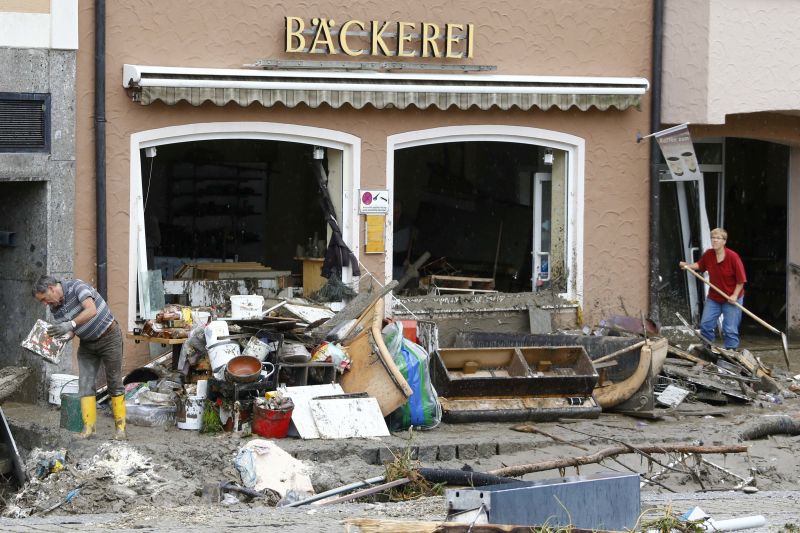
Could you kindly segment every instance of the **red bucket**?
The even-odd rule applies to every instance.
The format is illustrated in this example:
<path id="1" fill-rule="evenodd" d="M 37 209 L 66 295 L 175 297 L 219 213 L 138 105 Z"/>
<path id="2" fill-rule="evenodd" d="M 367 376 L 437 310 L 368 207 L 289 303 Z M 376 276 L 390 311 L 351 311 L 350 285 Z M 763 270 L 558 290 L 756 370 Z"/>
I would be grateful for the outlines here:
<path id="1" fill-rule="evenodd" d="M 253 405 L 253 414 L 252 431 L 261 436 L 267 438 L 283 438 L 287 436 L 293 410 L 293 406 L 288 407 L 280 410 L 274 410 L 263 406 Z"/>

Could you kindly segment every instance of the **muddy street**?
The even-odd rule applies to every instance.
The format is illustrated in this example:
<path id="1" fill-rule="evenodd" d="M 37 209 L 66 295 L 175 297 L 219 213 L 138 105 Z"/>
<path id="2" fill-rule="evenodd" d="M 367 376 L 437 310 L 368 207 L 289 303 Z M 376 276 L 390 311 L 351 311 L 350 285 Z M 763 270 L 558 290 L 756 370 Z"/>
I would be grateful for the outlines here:
<path id="1" fill-rule="evenodd" d="M 267 502 L 242 497 L 212 504 L 203 498 L 205 484 L 241 480 L 233 462 L 238 449 L 253 436 L 227 433 L 210 436 L 178 429 L 130 426 L 128 443 L 112 442 L 112 417 L 100 415 L 97 438 L 83 442 L 59 426 L 59 411 L 53 407 L 6 403 L 4 408 L 32 479 L 20 492 L 6 492 L 2 529 L 15 531 L 80 530 L 202 530 L 279 526 L 286 531 L 344 531 L 344 520 L 360 518 L 441 521 L 446 517 L 445 499 L 439 495 L 396 504 L 383 501 L 305 506 L 295 509 L 269 507 Z M 307 464 L 316 493 L 385 473 L 383 462 L 391 462 L 395 455 L 412 454 L 421 466 L 459 469 L 466 466 L 481 473 L 516 465 L 588 455 L 620 442 L 637 447 L 677 444 L 719 446 L 740 444 L 739 433 L 765 417 L 796 413 L 800 400 L 792 399 L 779 404 L 756 401 L 751 407 L 712 407 L 702 404 L 686 404 L 657 421 L 606 413 L 596 420 L 567 420 L 535 424 L 540 433 L 512 431 L 509 423 L 444 424 L 434 431 L 395 434 L 382 439 L 306 440 L 291 438 L 275 440 L 281 448 Z M 670 505 L 680 514 L 696 505 L 720 518 L 733 518 L 754 510 L 768 518 L 765 530 L 776 531 L 797 517 L 800 437 L 778 435 L 746 442 L 748 452 L 704 456 L 708 463 L 686 462 L 657 476 L 662 467 L 634 453 L 579 467 L 580 475 L 604 471 L 637 472 L 656 479 L 642 486 L 642 508 Z M 65 450 L 62 468 L 53 469 L 46 455 Z M 559 477 L 557 469 L 525 475 L 523 480 Z M 748 479 L 749 493 L 733 489 Z M 661 454 L 658 462 L 667 463 L 677 457 Z M 68 501 L 62 501 L 76 488 L 81 489 Z M 574 475 L 577 469 L 567 468 L 562 474 Z"/>

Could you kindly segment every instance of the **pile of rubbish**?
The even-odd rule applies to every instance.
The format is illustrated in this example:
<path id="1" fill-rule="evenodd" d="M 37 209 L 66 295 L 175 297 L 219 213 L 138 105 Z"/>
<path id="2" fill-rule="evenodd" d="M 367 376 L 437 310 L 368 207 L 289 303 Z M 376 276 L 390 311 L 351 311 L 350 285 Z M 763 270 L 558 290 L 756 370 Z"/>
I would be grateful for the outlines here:
<path id="1" fill-rule="evenodd" d="M 105 443 L 100 445 L 95 455 L 86 461 L 73 463 L 72 457 L 63 449 L 48 451 L 37 448 L 31 451 L 26 462 L 28 481 L 17 494 L 7 501 L 3 513 L 5 517 L 19 518 L 31 516 L 43 516 L 58 509 L 60 513 L 68 512 L 73 514 L 124 511 L 135 505 L 150 505 L 158 503 L 175 489 L 173 483 L 157 474 L 152 461 L 128 445 L 121 443 Z"/>
<path id="2" fill-rule="evenodd" d="M 226 431 L 276 438 L 287 436 L 290 418 L 297 435 L 303 438 L 339 438 L 388 435 L 389 429 L 434 428 L 441 421 L 441 410 L 428 375 L 429 355 L 399 321 L 384 325 L 383 298 L 391 287 L 355 298 L 338 312 L 300 300 L 285 300 L 265 311 L 262 297 L 254 295 L 231 295 L 231 316 L 217 316 L 218 308 L 192 308 L 169 304 L 135 334 L 182 340 L 176 370 L 151 374 L 134 371 L 135 378 L 125 380 L 129 423 L 146 426 L 170 426 L 207 433 Z M 348 419 L 348 413 L 360 413 L 343 422 L 337 413 Z"/>

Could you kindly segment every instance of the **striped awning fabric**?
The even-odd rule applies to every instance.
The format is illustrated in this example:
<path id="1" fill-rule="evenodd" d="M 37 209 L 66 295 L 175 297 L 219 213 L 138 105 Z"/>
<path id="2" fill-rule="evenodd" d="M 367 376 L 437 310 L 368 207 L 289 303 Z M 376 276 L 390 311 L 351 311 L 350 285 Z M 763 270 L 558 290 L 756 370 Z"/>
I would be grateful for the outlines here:
<path id="1" fill-rule="evenodd" d="M 123 83 L 133 100 L 145 105 L 160 101 L 168 105 L 184 102 L 197 106 L 209 103 L 219 106 L 234 104 L 245 106 L 258 104 L 269 107 L 279 104 L 291 108 L 302 104 L 314 108 L 325 105 L 335 108 L 349 106 L 359 109 L 369 106 L 379 109 L 395 108 L 480 109 L 522 110 L 555 108 L 565 110 L 575 108 L 585 111 L 593 107 L 600 110 L 614 108 L 621 110 L 639 106 L 642 95 L 649 89 L 647 80 L 640 78 L 603 78 L 504 76 L 473 74 L 448 75 L 286 71 L 273 71 L 148 67 L 125 65 Z"/>

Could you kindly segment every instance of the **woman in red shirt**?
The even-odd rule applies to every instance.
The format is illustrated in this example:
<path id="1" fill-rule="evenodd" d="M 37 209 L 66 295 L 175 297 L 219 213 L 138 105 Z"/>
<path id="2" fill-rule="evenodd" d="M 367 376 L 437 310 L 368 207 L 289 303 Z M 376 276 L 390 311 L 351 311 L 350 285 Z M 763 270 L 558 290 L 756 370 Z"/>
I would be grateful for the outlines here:
<path id="1" fill-rule="evenodd" d="M 746 280 L 745 270 L 740 256 L 732 250 L 726 248 L 727 232 L 721 228 L 717 228 L 711 231 L 711 238 L 712 248 L 706 251 L 697 262 L 690 264 L 683 262 L 678 263 L 681 268 L 689 268 L 696 271 L 709 273 L 710 282 L 727 294 L 727 298 L 713 290 L 709 290 L 704 307 L 700 325 L 700 331 L 702 336 L 711 342 L 715 340 L 715 327 L 719 316 L 723 315 L 722 334 L 725 349 L 738 349 L 739 341 L 739 325 L 741 321 L 742 312 L 733 302 L 742 305 Z"/>

